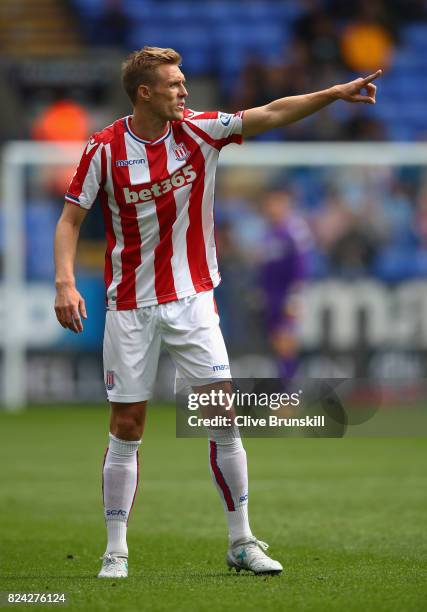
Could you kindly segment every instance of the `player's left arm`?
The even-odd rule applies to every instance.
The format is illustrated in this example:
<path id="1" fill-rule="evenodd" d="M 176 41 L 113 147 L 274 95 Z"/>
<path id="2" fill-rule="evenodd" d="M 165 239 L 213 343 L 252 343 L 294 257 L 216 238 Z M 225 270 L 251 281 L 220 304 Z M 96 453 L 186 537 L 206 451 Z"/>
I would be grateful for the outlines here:
<path id="1" fill-rule="evenodd" d="M 249 109 L 244 111 L 242 133 L 244 138 L 251 137 L 275 128 L 284 126 L 304 118 L 318 111 L 333 102 L 340 99 L 353 103 L 361 103 L 376 104 L 376 87 L 372 82 L 382 74 L 382 69 L 364 78 L 359 78 L 344 84 L 339 84 L 324 90 L 308 94 L 281 98 L 263 106 Z"/>

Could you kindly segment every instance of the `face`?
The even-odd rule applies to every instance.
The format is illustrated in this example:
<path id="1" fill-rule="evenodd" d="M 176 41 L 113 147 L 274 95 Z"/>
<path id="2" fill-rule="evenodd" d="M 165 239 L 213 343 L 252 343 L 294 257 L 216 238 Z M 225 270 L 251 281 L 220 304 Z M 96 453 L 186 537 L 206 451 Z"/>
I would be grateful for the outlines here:
<path id="1" fill-rule="evenodd" d="M 265 196 L 262 203 L 262 210 L 265 217 L 272 225 L 280 225 L 291 211 L 292 205 L 290 194 L 285 191 L 275 191 L 273 192 L 268 192 Z"/>
<path id="2" fill-rule="evenodd" d="M 139 89 L 140 95 L 144 102 L 150 106 L 150 110 L 161 119 L 165 121 L 172 120 L 182 120 L 184 116 L 185 99 L 188 95 L 185 85 L 185 76 L 177 65 L 164 64 L 157 67 L 157 80 L 151 85 L 141 85 Z"/>

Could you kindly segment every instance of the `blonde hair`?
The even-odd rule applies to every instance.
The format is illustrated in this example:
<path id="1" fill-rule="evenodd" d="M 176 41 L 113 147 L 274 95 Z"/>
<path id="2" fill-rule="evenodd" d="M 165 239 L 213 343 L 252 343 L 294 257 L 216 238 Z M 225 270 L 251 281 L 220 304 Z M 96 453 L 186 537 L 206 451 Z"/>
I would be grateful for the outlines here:
<path id="1" fill-rule="evenodd" d="M 122 63 L 122 84 L 133 104 L 135 104 L 137 97 L 137 91 L 140 84 L 152 84 L 155 80 L 157 67 L 163 64 L 179 65 L 182 60 L 181 55 L 173 49 L 169 48 L 164 48 L 145 46 L 143 48 L 130 54 L 126 61 Z"/>

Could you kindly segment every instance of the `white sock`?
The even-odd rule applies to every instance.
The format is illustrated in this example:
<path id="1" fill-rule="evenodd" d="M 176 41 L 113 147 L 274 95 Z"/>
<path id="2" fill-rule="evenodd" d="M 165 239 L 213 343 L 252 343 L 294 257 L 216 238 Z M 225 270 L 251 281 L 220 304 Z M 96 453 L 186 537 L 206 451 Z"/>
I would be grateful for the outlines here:
<path id="1" fill-rule="evenodd" d="M 248 516 L 248 479 L 246 453 L 237 430 L 220 430 L 209 429 L 209 454 L 211 475 L 223 501 L 229 532 L 229 538 L 231 543 L 241 540 L 245 540 L 252 537 Z"/>
<path id="2" fill-rule="evenodd" d="M 129 516 L 135 497 L 138 484 L 138 451 L 141 441 L 133 441 L 121 440 L 109 433 L 109 446 L 105 458 L 103 469 L 103 489 L 104 515 L 106 523 L 108 540 L 106 552 L 120 556 L 128 556 L 128 550 L 126 538 L 127 526 Z"/>

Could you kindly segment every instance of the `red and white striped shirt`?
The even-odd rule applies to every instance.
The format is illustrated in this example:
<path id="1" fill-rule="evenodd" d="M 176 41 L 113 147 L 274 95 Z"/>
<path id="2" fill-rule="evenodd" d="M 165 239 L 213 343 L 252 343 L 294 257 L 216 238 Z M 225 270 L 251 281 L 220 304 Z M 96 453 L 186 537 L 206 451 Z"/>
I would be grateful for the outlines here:
<path id="1" fill-rule="evenodd" d="M 220 150 L 225 144 L 242 142 L 242 113 L 200 112 L 186 110 L 183 121 L 171 121 L 165 134 L 155 141 L 144 141 L 132 132 L 132 116 L 120 119 L 96 134 L 89 140 L 65 198 L 69 201 L 89 210 L 98 195 L 103 209 L 107 241 L 105 275 L 108 310 L 126 310 L 176 300 L 217 286 L 220 281 L 215 247 L 213 212 L 215 175 Z"/>

